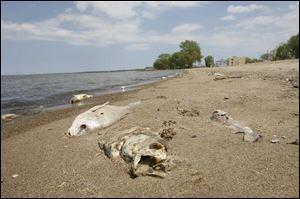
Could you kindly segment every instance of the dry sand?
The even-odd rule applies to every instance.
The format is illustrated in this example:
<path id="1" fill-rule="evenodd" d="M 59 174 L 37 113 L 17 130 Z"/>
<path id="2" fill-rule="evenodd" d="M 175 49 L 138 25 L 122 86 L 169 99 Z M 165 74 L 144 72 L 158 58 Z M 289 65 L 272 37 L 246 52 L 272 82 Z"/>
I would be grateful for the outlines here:
<path id="1" fill-rule="evenodd" d="M 299 197 L 299 145 L 285 144 L 289 140 L 299 139 L 299 91 L 285 78 L 293 78 L 297 83 L 299 76 L 299 60 L 254 64 L 233 67 L 194 69 L 189 70 L 182 76 L 146 86 L 136 91 L 98 97 L 92 103 L 100 104 L 110 99 L 112 105 L 124 105 L 141 99 L 142 103 L 121 121 L 104 130 L 88 134 L 81 137 L 67 138 L 64 134 L 76 116 L 93 105 L 40 114 L 34 117 L 18 118 L 13 122 L 1 126 L 1 197 Z M 177 134 L 170 142 L 171 148 L 181 160 L 180 164 L 163 179 L 148 177 L 130 178 L 127 165 L 122 161 L 107 159 L 98 147 L 98 140 L 103 132 L 116 132 L 136 126 L 150 127 L 156 130 L 162 126 L 163 121 L 176 121 Z M 233 134 L 232 130 L 210 120 L 212 112 L 217 109 L 225 111 L 233 118 L 243 122 L 264 137 L 261 141 L 254 143 L 243 142 L 243 134 Z M 242 75 L 242 78 L 237 78 L 214 81 L 212 76 L 207 75 L 213 71 L 232 76 Z M 181 114 L 176 108 L 187 110 L 194 109 L 195 115 Z M 280 139 L 279 143 L 273 144 L 269 141 L 276 137 Z M 19 174 L 13 179 L 12 174 Z M 286 140 L 280 137 L 286 135 Z"/>

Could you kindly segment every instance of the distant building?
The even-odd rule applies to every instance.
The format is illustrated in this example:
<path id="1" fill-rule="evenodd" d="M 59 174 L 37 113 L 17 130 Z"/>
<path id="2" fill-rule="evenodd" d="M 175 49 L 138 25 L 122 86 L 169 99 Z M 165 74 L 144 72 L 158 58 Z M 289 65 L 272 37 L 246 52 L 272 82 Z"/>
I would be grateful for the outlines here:
<path id="1" fill-rule="evenodd" d="M 227 60 L 223 59 L 221 59 L 215 62 L 217 63 L 215 64 L 218 68 L 219 67 L 227 66 Z"/>
<path id="2" fill-rule="evenodd" d="M 238 65 L 242 65 L 246 63 L 246 57 L 240 57 L 234 56 L 229 58 L 228 59 L 228 65 L 231 66 Z"/>

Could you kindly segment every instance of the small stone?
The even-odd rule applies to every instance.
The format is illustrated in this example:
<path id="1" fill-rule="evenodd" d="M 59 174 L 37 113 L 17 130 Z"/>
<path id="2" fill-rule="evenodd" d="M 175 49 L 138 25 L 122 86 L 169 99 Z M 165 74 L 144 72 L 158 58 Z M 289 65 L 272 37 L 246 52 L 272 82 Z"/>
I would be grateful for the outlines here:
<path id="1" fill-rule="evenodd" d="M 279 143 L 281 141 L 277 139 L 273 139 L 275 140 L 271 140 L 271 143 Z"/>
<path id="2" fill-rule="evenodd" d="M 224 100 L 230 99 L 228 97 L 224 97 Z"/>
<path id="3" fill-rule="evenodd" d="M 288 138 L 285 136 L 284 136 L 280 136 L 284 139 Z"/>
<path id="4" fill-rule="evenodd" d="M 191 138 L 196 138 L 197 136 L 196 135 L 192 135 Z"/>
<path id="5" fill-rule="evenodd" d="M 67 144 L 66 146 L 65 144 L 64 148 L 68 148 Z"/>
<path id="6" fill-rule="evenodd" d="M 18 177 L 18 174 L 14 174 L 13 173 L 12 178 L 14 178 Z"/>

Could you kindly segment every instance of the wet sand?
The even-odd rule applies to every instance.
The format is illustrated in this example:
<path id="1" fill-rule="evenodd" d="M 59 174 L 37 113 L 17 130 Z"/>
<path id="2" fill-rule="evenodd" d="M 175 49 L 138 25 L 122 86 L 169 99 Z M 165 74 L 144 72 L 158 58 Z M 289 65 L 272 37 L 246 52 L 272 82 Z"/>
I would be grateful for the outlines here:
<path id="1" fill-rule="evenodd" d="M 181 76 L 145 86 L 138 90 L 92 98 L 91 104 L 73 108 L 48 112 L 25 118 L 17 118 L 14 122 L 1 125 L 1 197 L 299 197 L 299 145 L 286 144 L 286 142 L 299 138 L 299 90 L 285 79 L 299 79 L 299 59 L 285 61 L 219 68 L 191 69 Z M 98 147 L 98 142 L 104 132 L 116 132 L 136 126 L 149 127 L 156 130 L 162 127 L 164 121 L 176 121 L 176 134 L 170 142 L 171 149 L 182 162 L 163 179 L 148 177 L 131 178 L 128 173 L 128 166 L 121 160 L 108 160 Z M 79 137 L 69 138 L 64 135 L 77 115 L 96 104 L 101 104 L 108 100 L 114 105 L 124 105 L 141 99 L 142 104 L 135 108 L 125 118 L 108 128 Z M 263 139 L 255 143 L 243 142 L 243 134 L 233 134 L 232 130 L 210 120 L 212 112 L 217 109 L 225 111 L 233 118 L 242 122 L 262 135 Z M 213 71 L 230 76 L 242 76 L 242 78 L 234 78 L 215 81 L 209 74 Z M 177 110 L 194 111 L 198 114 L 184 114 Z M 269 141 L 275 138 L 281 139 L 279 143 L 273 144 Z M 17 178 L 12 178 L 12 174 L 18 174 Z"/>

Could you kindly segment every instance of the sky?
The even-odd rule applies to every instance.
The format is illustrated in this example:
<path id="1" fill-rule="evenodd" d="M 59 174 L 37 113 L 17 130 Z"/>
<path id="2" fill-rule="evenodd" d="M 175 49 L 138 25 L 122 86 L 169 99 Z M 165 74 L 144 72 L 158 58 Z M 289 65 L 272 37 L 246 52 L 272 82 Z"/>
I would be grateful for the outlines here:
<path id="1" fill-rule="evenodd" d="M 1 74 L 21 74 L 54 73 L 111 70 L 143 68 L 152 65 L 155 60 L 162 53 L 172 53 L 180 50 L 178 45 L 185 40 L 194 40 L 199 44 L 203 56 L 212 55 L 216 60 L 233 56 L 245 56 L 257 58 L 262 54 L 273 49 L 280 44 L 299 32 L 299 1 L 277 1 L 271 2 L 257 1 L 229 1 L 225 2 L 203 1 L 131 1 L 121 2 L 113 1 L 109 2 L 101 1 L 55 1 L 51 2 L 9 1 L 1 1 Z"/>

